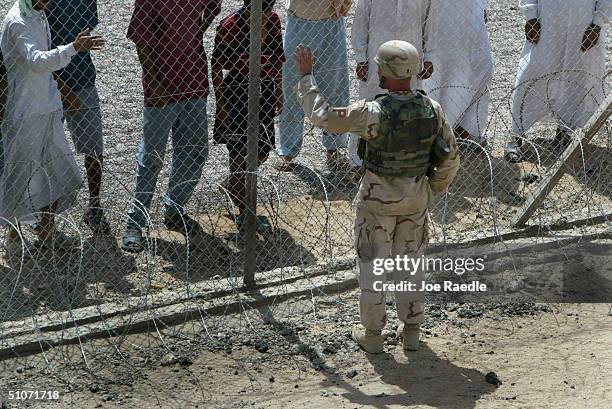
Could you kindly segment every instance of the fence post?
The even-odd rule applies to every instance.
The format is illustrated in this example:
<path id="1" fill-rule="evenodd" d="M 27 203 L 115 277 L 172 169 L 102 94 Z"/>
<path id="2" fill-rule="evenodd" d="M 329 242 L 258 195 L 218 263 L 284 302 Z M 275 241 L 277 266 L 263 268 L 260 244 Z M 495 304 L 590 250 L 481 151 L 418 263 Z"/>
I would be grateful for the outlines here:
<path id="1" fill-rule="evenodd" d="M 612 95 L 610 95 L 592 116 L 583 129 L 580 130 L 579 137 L 574 139 L 555 164 L 549 171 L 549 175 L 543 180 L 538 188 L 518 212 L 511 222 L 511 226 L 518 227 L 524 226 L 531 216 L 535 213 L 549 193 L 553 190 L 565 173 L 567 165 L 572 162 L 580 151 L 580 146 L 589 142 L 605 124 L 612 111 Z"/>
<path id="2" fill-rule="evenodd" d="M 243 242 L 243 269 L 244 275 L 243 279 L 246 286 L 251 286 L 255 284 L 256 257 L 256 239 L 257 186 L 258 144 L 260 123 L 259 110 L 260 112 L 261 51 L 262 29 L 262 0 L 251 0 L 250 17 L 249 82 L 247 144 L 246 170 L 246 202 L 245 231 L 241 238 Z"/>

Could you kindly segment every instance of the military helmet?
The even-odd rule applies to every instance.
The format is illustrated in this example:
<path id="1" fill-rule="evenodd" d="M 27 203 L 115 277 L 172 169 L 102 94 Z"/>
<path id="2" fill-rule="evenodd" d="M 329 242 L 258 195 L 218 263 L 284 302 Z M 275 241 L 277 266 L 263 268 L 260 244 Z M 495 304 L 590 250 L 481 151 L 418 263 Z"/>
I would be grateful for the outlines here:
<path id="1" fill-rule="evenodd" d="M 374 61 L 380 68 L 383 77 L 391 79 L 405 79 L 417 75 L 421 69 L 421 63 L 419 54 L 416 48 L 411 44 L 404 41 L 395 40 L 386 42 L 380 46 Z"/>

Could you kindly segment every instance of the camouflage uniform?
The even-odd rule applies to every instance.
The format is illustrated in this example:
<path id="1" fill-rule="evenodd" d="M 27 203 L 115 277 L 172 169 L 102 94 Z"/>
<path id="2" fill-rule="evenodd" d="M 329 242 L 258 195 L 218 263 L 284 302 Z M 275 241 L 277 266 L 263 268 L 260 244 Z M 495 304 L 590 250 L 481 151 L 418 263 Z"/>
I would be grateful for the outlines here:
<path id="1" fill-rule="evenodd" d="M 346 108 L 332 109 L 321 94 L 312 76 L 306 74 L 295 89 L 305 113 L 314 125 L 327 129 L 331 132 L 352 132 L 364 140 L 376 143 L 382 132 L 393 136 L 393 120 L 389 121 L 389 112 L 384 112 L 387 102 L 400 101 L 403 107 L 412 103 L 418 111 L 427 107 L 435 113 L 432 131 L 443 138 L 450 150 L 447 160 L 438 164 L 428 176 L 413 176 L 409 170 L 394 176 L 377 174 L 367 167 L 356 201 L 356 215 L 354 229 L 361 292 L 360 303 L 361 325 L 370 330 L 381 330 L 386 324 L 385 293 L 373 289 L 374 281 L 384 281 L 384 276 L 375 276 L 373 272 L 373 260 L 406 256 L 417 257 L 422 254 L 428 242 L 427 225 L 427 210 L 433 196 L 446 190 L 458 171 L 459 159 L 454 135 L 438 103 L 422 95 L 411 92 L 393 92 L 388 96 L 371 101 L 359 101 Z M 399 319 L 406 324 L 419 324 L 424 320 L 424 294 L 418 291 L 410 292 L 402 291 L 395 294 Z M 423 271 L 417 272 L 413 277 L 403 272 L 393 271 L 393 281 L 413 281 L 418 289 L 423 278 Z M 413 115 L 412 111 L 401 110 L 390 115 Z"/>

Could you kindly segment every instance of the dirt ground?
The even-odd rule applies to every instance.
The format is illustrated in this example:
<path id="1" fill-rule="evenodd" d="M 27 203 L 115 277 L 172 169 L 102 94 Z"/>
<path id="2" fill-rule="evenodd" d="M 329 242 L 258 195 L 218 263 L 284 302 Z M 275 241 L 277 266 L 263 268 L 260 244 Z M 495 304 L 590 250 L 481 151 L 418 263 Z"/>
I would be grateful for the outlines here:
<path id="1" fill-rule="evenodd" d="M 531 305 L 513 309 L 492 307 L 476 320 L 463 318 L 452 308 L 442 307 L 448 317 L 424 330 L 420 352 L 404 353 L 390 335 L 386 342 L 386 353 L 372 356 L 361 351 L 348 338 L 351 322 L 356 316 L 357 290 L 342 295 L 345 302 L 332 301 L 319 303 L 317 324 L 310 324 L 310 318 L 295 323 L 296 333 L 279 331 L 289 343 L 300 344 L 299 353 L 287 353 L 282 338 L 263 349 L 244 340 L 232 342 L 234 346 L 217 351 L 201 350 L 186 361 L 158 363 L 143 370 L 140 376 L 125 382 L 116 376 L 106 377 L 107 367 L 79 378 L 76 373 L 66 374 L 71 380 L 71 391 L 64 389 L 62 402 L 35 405 L 29 407 L 112 408 L 315 408 L 446 408 L 450 409 L 485 408 L 609 408 L 612 400 L 609 387 L 612 370 L 612 308 L 605 304 L 581 304 Z M 484 377 L 493 370 L 503 384 L 495 386 L 486 382 Z M 135 335 L 125 338 L 124 345 L 144 344 L 144 337 Z M 37 377 L 36 382 L 58 383 L 58 379 Z M 339 338 L 339 348 L 324 347 Z M 438 307 L 429 306 L 429 314 L 433 316 Z M 389 329 L 397 322 L 391 313 Z M 15 379 L 24 376 L 24 370 L 18 371 Z"/>
<path id="2" fill-rule="evenodd" d="M 298 388 L 280 382 L 266 390 L 263 396 L 246 396 L 240 404 L 228 402 L 230 408 L 255 403 L 255 407 L 270 408 L 407 408 L 609 408 L 612 402 L 609 384 L 612 367 L 612 355 L 609 346 L 612 339 L 609 306 L 602 305 L 580 306 L 562 306 L 557 313 L 506 321 L 484 319 L 470 328 L 477 336 L 466 340 L 456 333 L 435 333 L 425 339 L 420 352 L 405 354 L 397 347 L 382 355 L 374 356 L 356 352 L 354 368 L 359 374 L 352 379 L 346 379 L 345 373 L 335 376 L 322 376 L 316 373 L 306 373 Z M 485 382 L 485 373 L 495 371 L 504 383 L 496 387 Z M 268 401 L 274 396 L 274 404 Z"/>

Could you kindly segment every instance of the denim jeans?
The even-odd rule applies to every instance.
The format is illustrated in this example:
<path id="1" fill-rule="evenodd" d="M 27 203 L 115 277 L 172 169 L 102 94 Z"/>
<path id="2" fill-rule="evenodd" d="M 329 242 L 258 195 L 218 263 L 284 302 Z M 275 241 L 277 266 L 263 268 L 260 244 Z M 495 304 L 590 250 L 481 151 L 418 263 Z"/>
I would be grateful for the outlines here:
<path id="1" fill-rule="evenodd" d="M 297 46 L 301 43 L 311 48 L 315 57 L 314 76 L 320 89 L 330 106 L 336 107 L 348 105 L 350 98 L 348 64 L 345 22 L 344 18 L 337 20 L 329 19 L 317 21 L 311 21 L 291 16 L 288 17 L 284 43 L 284 49 L 287 60 L 283 67 L 284 108 L 279 120 L 279 142 L 278 151 L 279 155 L 297 157 L 302 147 L 304 120 L 304 114 L 298 100 L 294 89 L 299 80 L 299 76 L 294 56 Z M 324 132 L 323 137 L 323 144 L 327 150 L 335 150 L 347 147 L 347 135 Z"/>
<path id="2" fill-rule="evenodd" d="M 181 101 L 162 107 L 144 107 L 144 115 L 143 136 L 139 145 L 134 201 L 128 213 L 128 223 L 142 228 L 147 225 L 147 217 L 144 210 L 149 208 L 163 162 L 169 135 L 172 134 L 172 167 L 169 179 L 168 191 L 164 201 L 166 208 L 166 213 L 182 213 L 202 175 L 202 169 L 208 156 L 208 130 L 207 121 L 206 98 L 191 100 Z"/>

